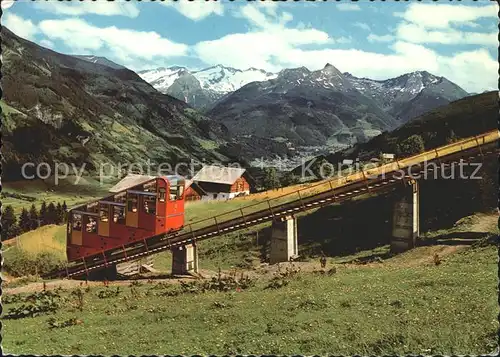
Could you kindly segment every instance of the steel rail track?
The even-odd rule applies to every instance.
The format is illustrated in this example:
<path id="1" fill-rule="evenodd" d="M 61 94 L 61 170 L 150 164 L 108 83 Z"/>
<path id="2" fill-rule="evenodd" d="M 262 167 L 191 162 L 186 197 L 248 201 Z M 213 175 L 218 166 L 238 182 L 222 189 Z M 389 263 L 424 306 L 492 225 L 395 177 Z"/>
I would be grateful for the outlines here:
<path id="1" fill-rule="evenodd" d="M 86 275 L 93 271 L 97 271 L 119 263 L 168 250 L 180 246 L 211 238 L 273 220 L 282 219 L 287 216 L 348 200 L 369 193 L 375 193 L 379 194 L 389 192 L 397 189 L 397 185 L 405 184 L 415 173 L 424 173 L 424 161 L 409 167 L 406 175 L 401 177 L 399 169 L 389 172 L 380 177 L 367 177 L 363 174 L 364 179 L 345 184 L 339 187 L 333 187 L 329 190 L 303 198 L 298 195 L 299 199 L 272 207 L 270 203 L 268 208 L 245 215 L 241 209 L 242 216 L 222 222 L 217 221 L 216 216 L 202 221 L 214 220 L 215 224 L 198 229 L 174 235 L 160 235 L 151 237 L 141 241 L 110 249 L 101 253 L 71 263 L 64 269 L 46 274 L 44 278 L 68 277 L 68 278 Z M 494 141 L 444 156 L 431 159 L 428 163 L 438 163 L 445 166 L 466 158 L 473 159 L 477 156 L 482 160 L 487 156 L 499 153 L 498 141 Z"/>

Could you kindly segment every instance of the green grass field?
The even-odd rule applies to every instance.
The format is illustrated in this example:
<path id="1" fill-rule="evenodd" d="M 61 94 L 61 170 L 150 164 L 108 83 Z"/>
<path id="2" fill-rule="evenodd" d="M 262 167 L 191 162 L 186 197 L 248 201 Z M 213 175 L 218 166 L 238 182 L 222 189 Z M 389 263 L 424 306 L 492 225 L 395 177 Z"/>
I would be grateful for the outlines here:
<path id="1" fill-rule="evenodd" d="M 78 182 L 75 176 L 69 176 L 59 181 L 56 186 L 53 178 L 45 180 L 38 179 L 9 182 L 3 183 L 2 191 L 5 193 L 18 194 L 34 198 L 34 201 L 10 197 L 1 198 L 3 206 L 12 205 L 18 215 L 23 207 L 29 210 L 33 203 L 39 209 L 43 201 L 56 203 L 66 201 L 67 206 L 70 207 L 103 197 L 108 194 L 108 190 L 112 185 L 107 182 L 101 185 L 99 181 L 90 177 L 83 177 Z"/>
<path id="2" fill-rule="evenodd" d="M 232 270 L 244 271 L 255 282 L 250 288 L 242 290 L 195 292 L 184 291 L 175 281 L 164 283 L 143 280 L 140 286 L 121 286 L 118 295 L 109 296 L 117 287 L 90 286 L 81 288 L 80 301 L 73 286 L 61 291 L 54 301 L 40 296 L 40 289 L 16 293 L 14 289 L 30 289 L 35 278 L 27 278 L 4 284 L 3 311 L 3 348 L 6 353 L 21 354 L 327 354 L 485 354 L 496 350 L 498 319 L 497 248 L 492 245 L 445 245 L 439 237 L 461 237 L 468 232 L 489 232 L 490 236 L 497 233 L 495 214 L 477 214 L 460 220 L 453 228 L 423 233 L 422 241 L 433 241 L 435 245 L 422 246 L 386 259 L 389 249 L 387 245 L 345 256 L 329 256 L 326 271 L 321 273 L 317 258 L 307 257 L 296 264 L 302 271 L 291 277 L 280 277 L 276 289 L 267 288 L 277 267 L 260 267 L 262 248 L 257 242 L 257 234 L 266 224 L 205 241 L 199 242 L 200 268 L 205 271 Z M 65 226 L 47 226 L 19 237 L 20 244 L 5 251 L 5 263 L 18 249 L 30 254 L 50 251 L 64 256 Z M 190 203 L 186 207 L 186 222 L 192 222 L 246 206 L 259 201 L 246 199 L 223 202 Z M 74 196 L 70 182 L 54 193 L 49 185 L 38 182 L 29 190 L 11 185 L 11 192 L 38 195 L 44 192 L 49 196 L 86 200 L 95 195 L 100 198 L 105 189 L 97 195 L 94 182 Z M 170 272 L 171 256 L 168 252 L 155 255 L 155 268 L 165 273 Z M 53 309 L 31 317 L 5 319 L 14 309 L 23 314 L 36 309 Z M 438 254 L 443 262 L 434 265 L 434 254 Z M 336 273 L 326 273 L 334 266 Z"/>
<path id="3" fill-rule="evenodd" d="M 336 265 L 338 271 L 331 275 L 302 271 L 285 286 L 277 289 L 266 289 L 269 277 L 259 278 L 253 287 L 242 291 L 191 293 L 186 292 L 176 296 L 161 296 L 172 289 L 152 282 L 136 287 L 122 286 L 117 296 L 102 298 L 102 290 L 115 291 L 116 287 L 92 287 L 83 294 L 83 306 L 69 290 L 60 293 L 65 300 L 53 313 L 14 320 L 3 319 L 3 348 L 6 353 L 23 354 L 203 354 L 362 354 L 485 354 L 495 351 L 498 325 L 497 282 L 497 249 L 492 246 L 464 249 L 446 257 L 440 265 L 434 266 L 431 257 L 424 261 L 409 252 L 394 262 L 390 259 L 375 265 Z M 74 326 L 50 328 L 50 318 L 59 323 L 72 319 L 79 320 Z M 10 303 L 3 300 L 5 313 L 22 303 Z"/>

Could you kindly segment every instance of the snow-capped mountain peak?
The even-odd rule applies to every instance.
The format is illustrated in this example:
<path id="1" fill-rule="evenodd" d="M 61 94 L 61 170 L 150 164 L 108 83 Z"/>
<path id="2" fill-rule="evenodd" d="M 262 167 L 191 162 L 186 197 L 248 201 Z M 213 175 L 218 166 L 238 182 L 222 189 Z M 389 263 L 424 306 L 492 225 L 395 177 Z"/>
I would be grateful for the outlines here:
<path id="1" fill-rule="evenodd" d="M 245 70 L 236 69 L 218 64 L 210 67 L 199 70 L 190 70 L 184 67 L 174 66 L 175 67 L 161 68 L 137 72 L 143 79 L 151 84 L 159 91 L 165 93 L 169 93 L 169 88 L 173 85 L 176 80 L 185 75 L 193 75 L 199 83 L 202 89 L 209 91 L 211 95 L 215 98 L 221 97 L 226 94 L 234 91 L 251 82 L 260 81 L 265 81 L 269 79 L 275 78 L 277 74 L 267 72 L 263 70 L 251 67 Z"/>
<path id="2" fill-rule="evenodd" d="M 246 70 L 241 70 L 230 67 L 226 67 L 221 65 L 207 68 L 199 71 L 193 72 L 193 74 L 200 82 L 202 88 L 226 94 L 230 92 L 234 91 L 251 82 L 260 81 L 264 81 L 276 77 L 276 74 L 270 73 L 254 68 L 250 68 Z"/>
<path id="3" fill-rule="evenodd" d="M 173 66 L 168 68 L 162 67 L 152 70 L 138 71 L 139 76 L 154 87 L 159 91 L 166 94 L 166 90 L 182 75 L 188 71 L 187 68 L 179 66 Z"/>

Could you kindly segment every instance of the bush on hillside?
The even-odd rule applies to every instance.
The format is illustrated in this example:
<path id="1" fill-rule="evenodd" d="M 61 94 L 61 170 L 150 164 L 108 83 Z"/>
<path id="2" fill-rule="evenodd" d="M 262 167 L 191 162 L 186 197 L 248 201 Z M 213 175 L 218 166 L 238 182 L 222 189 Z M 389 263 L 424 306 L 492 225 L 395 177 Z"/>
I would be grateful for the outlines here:
<path id="1" fill-rule="evenodd" d="M 15 277 L 30 275 L 42 275 L 56 269 L 62 269 L 64 266 L 64 262 L 57 254 L 50 252 L 44 252 L 33 255 L 19 249 L 11 249 L 4 257 L 3 269 L 9 274 Z"/>
<path id="2" fill-rule="evenodd" d="M 424 141 L 420 135 L 415 134 L 400 142 L 397 146 L 398 157 L 407 157 L 421 153 L 425 150 Z"/>

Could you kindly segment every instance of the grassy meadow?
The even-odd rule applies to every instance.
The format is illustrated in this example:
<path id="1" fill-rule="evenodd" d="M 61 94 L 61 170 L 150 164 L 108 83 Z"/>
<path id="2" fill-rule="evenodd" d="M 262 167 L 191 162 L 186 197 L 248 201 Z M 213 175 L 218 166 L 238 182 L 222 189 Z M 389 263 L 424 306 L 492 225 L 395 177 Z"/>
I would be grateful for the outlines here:
<path id="1" fill-rule="evenodd" d="M 304 254 L 298 262 L 269 266 L 261 262 L 268 248 L 262 239 L 269 224 L 264 224 L 208 240 L 199 242 L 200 268 L 206 279 L 144 279 L 111 283 L 108 287 L 95 282 L 89 284 L 60 280 L 47 282 L 52 286 L 44 292 L 37 274 L 3 282 L 3 352 L 14 354 L 219 354 L 361 354 L 365 355 L 434 354 L 486 354 L 496 350 L 498 325 L 498 251 L 491 238 L 497 234 L 497 213 L 479 213 L 462 219 L 452 227 L 423 233 L 418 247 L 402 254 L 392 255 L 388 245 L 327 258 L 327 268 L 321 269 L 317 256 Z M 13 267 L 19 272 L 25 269 L 24 260 L 41 264 L 44 269 L 56 264 L 49 259 L 64 260 L 65 226 L 49 225 L 21 235 L 4 248 L 4 272 Z M 261 207 L 264 197 L 250 197 L 224 202 L 194 202 L 186 205 L 186 222 L 193 222 L 255 203 Z M 166 252 L 155 255 L 155 266 L 164 278 L 170 272 L 171 254 Z M 69 198 L 71 190 L 52 192 L 39 182 L 32 189 L 33 195 L 42 192 Z M 73 200 L 88 200 L 94 191 L 82 189 Z M 308 252 L 308 243 L 300 243 L 299 252 Z M 220 267 L 223 278 L 216 278 Z M 8 188 L 15 192 L 15 184 Z"/>
<path id="2" fill-rule="evenodd" d="M 66 201 L 68 207 L 70 207 L 103 197 L 108 194 L 108 189 L 113 185 L 105 181 L 102 186 L 98 179 L 90 177 L 83 177 L 79 180 L 74 176 L 69 176 L 66 178 L 61 178 L 56 185 L 54 177 L 44 180 L 39 179 L 8 182 L 3 183 L 2 190 L 2 206 L 11 205 L 18 215 L 23 207 L 29 210 L 33 203 L 39 209 L 43 201 L 48 203 L 52 202 L 56 203 Z"/>
<path id="3" fill-rule="evenodd" d="M 418 248 L 402 256 L 377 263 L 361 265 L 328 263 L 325 270 L 302 271 L 283 263 L 280 272 L 271 276 L 254 274 L 249 287 L 224 291 L 196 289 L 196 282 L 189 286 L 144 281 L 118 287 L 91 286 L 52 292 L 58 296 L 43 297 L 41 292 L 3 297 L 4 315 L 34 299 L 40 305 L 53 306 L 50 312 L 42 312 L 37 316 L 3 320 L 3 348 L 6 353 L 23 354 L 213 354 L 376 354 L 486 354 L 496 350 L 498 322 L 497 285 L 497 249 L 491 246 L 464 248 L 444 258 L 440 265 L 434 265 L 431 254 L 422 259 L 418 251 L 427 247 Z"/>

